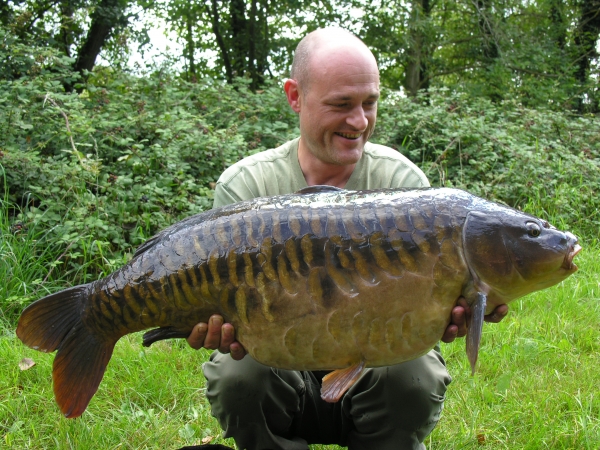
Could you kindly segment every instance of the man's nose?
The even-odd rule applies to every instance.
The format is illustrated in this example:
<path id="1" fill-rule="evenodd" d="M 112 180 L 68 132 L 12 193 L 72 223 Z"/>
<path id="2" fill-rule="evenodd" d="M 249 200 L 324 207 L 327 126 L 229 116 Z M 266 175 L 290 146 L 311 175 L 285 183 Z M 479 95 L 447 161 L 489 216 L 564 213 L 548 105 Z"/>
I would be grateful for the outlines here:
<path id="1" fill-rule="evenodd" d="M 363 109 L 362 105 L 353 108 L 348 117 L 346 121 L 352 127 L 357 130 L 365 130 L 368 124 L 368 120 Z"/>

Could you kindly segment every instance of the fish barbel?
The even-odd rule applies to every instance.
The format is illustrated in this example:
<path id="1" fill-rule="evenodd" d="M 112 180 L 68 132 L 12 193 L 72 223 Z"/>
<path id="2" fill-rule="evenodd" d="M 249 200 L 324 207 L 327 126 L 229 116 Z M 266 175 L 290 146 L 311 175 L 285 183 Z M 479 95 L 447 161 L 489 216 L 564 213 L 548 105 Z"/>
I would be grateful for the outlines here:
<path id="1" fill-rule="evenodd" d="M 323 186 L 311 187 L 294 194 L 250 200 L 198 214 L 169 227 L 142 245 L 129 263 L 103 279 L 52 294 L 26 307 L 20 318 L 16 334 L 27 346 L 46 352 L 58 350 L 53 366 L 54 393 L 59 407 L 67 418 L 81 415 L 98 388 L 116 342 L 125 334 L 158 327 L 144 335 L 144 346 L 163 338 L 188 337 L 194 325 L 217 313 L 234 326 L 237 339 L 254 359 L 268 366 L 298 370 L 335 370 L 323 379 L 322 398 L 334 402 L 357 380 L 364 367 L 388 366 L 425 355 L 441 339 L 458 298 L 464 295 L 473 311 L 467 337 L 467 353 L 474 372 L 485 313 L 526 294 L 552 286 L 578 270 L 572 260 L 581 249 L 575 235 L 555 229 L 544 220 L 456 189 L 439 188 L 348 191 Z"/>

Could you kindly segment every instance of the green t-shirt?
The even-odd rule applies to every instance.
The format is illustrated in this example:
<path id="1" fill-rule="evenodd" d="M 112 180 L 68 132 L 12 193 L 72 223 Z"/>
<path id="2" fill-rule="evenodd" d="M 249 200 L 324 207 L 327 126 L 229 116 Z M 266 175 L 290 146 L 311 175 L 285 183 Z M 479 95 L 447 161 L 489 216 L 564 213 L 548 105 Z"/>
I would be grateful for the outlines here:
<path id="1" fill-rule="evenodd" d="M 215 191 L 213 208 L 259 197 L 270 196 L 293 193 L 308 186 L 298 162 L 298 149 L 299 137 L 277 148 L 261 152 L 245 158 L 225 170 L 218 180 Z M 426 187 L 430 184 L 423 172 L 414 164 L 400 153 L 390 148 L 378 144 L 366 143 L 362 157 L 360 158 L 344 189 L 353 190 L 405 187 Z"/>

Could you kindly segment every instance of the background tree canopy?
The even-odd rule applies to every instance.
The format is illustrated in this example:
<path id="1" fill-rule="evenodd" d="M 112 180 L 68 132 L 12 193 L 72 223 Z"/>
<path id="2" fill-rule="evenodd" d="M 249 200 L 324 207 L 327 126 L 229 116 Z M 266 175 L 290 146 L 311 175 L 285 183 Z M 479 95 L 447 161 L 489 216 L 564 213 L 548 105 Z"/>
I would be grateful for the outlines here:
<path id="1" fill-rule="evenodd" d="M 393 0 L 360 1 L 356 0 L 191 0 L 53 0 L 7 1 L 0 2 L 0 20 L 5 33 L 3 40 L 55 49 L 62 55 L 72 59 L 69 66 L 77 73 L 93 70 L 101 52 L 114 68 L 118 66 L 135 45 L 147 43 L 147 31 L 154 23 L 144 23 L 144 16 L 134 12 L 146 11 L 163 18 L 183 46 L 183 55 L 173 55 L 175 60 L 185 61 L 184 76 L 191 80 L 208 77 L 233 83 L 236 76 L 251 79 L 251 89 L 258 89 L 267 79 L 287 74 L 293 49 L 305 32 L 326 25 L 337 25 L 354 31 L 374 50 L 382 66 L 382 83 L 393 89 L 403 88 L 408 95 L 413 96 L 432 87 L 447 87 L 461 90 L 496 101 L 515 98 L 529 106 L 553 104 L 560 109 L 575 109 L 580 112 L 599 112 L 598 78 L 600 70 L 597 51 L 600 32 L 600 0 L 452 0 L 415 0 L 408 2 Z M 6 78 L 19 78 L 26 68 L 8 59 L 0 74 Z M 73 80 L 65 80 L 67 89 L 73 88 Z"/>
<path id="2" fill-rule="evenodd" d="M 394 147 L 422 167 L 434 185 L 455 186 L 532 212 L 590 239 L 596 239 L 600 223 L 600 152 L 598 39 L 600 30 L 600 0 L 559 0 L 513 1 L 471 0 L 359 1 L 263 0 L 179 0 L 136 3 L 129 0 L 19 0 L 0 2 L 0 194 L 0 244 L 25 242 L 28 250 L 21 255 L 28 268 L 35 259 L 37 269 L 17 274 L 16 253 L 2 254 L 4 287 L 2 311 L 18 311 L 41 290 L 92 280 L 119 267 L 144 240 L 172 222 L 212 206 L 212 188 L 223 169 L 248 154 L 277 146 L 298 134 L 297 119 L 287 105 L 280 80 L 287 75 L 294 46 L 307 31 L 330 24 L 353 30 L 372 48 L 380 63 L 383 91 L 374 141 Z M 163 18 L 182 44 L 182 55 L 171 54 L 167 62 L 152 64 L 143 72 L 126 69 L 130 51 L 147 42 L 148 14 Z"/>

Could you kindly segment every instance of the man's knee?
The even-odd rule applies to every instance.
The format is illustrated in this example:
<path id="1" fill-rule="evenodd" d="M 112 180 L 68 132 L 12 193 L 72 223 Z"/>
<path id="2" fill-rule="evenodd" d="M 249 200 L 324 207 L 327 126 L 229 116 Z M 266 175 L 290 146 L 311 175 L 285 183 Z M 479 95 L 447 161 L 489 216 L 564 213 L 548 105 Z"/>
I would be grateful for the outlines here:
<path id="1" fill-rule="evenodd" d="M 304 382 L 299 372 L 274 369 L 258 363 L 249 357 L 237 362 L 226 355 L 216 354 L 202 367 L 207 381 L 207 390 L 206 395 L 211 405 L 212 414 L 217 418 L 227 437 L 233 437 L 239 447 L 258 448 L 307 448 L 305 443 L 294 443 L 288 440 L 293 421 L 300 409 L 300 399 L 304 389 Z"/>
<path id="2" fill-rule="evenodd" d="M 400 418 L 416 426 L 429 426 L 436 423 L 439 418 L 445 398 L 447 387 L 451 383 L 451 378 L 446 369 L 444 362 L 439 353 L 433 351 L 420 358 L 406 363 L 387 368 L 385 395 L 398 405 L 397 410 Z"/>
<path id="3" fill-rule="evenodd" d="M 207 382 L 207 397 L 212 406 L 217 401 L 226 409 L 237 408 L 247 402 L 259 401 L 264 394 L 266 386 L 264 381 L 272 376 L 270 368 L 258 363 L 248 356 L 240 361 L 233 360 L 228 354 L 221 354 L 216 352 L 212 354 L 210 360 L 203 365 L 203 372 Z"/>
<path id="4" fill-rule="evenodd" d="M 383 450 L 389 441 L 392 448 L 405 448 L 391 445 L 396 441 L 410 441 L 406 448 L 416 448 L 434 428 L 440 417 L 447 387 L 451 380 L 446 370 L 442 359 L 436 351 L 416 360 L 393 366 L 369 369 L 359 381 L 349 392 L 348 398 L 343 399 L 344 409 L 353 422 L 355 429 L 350 438 L 354 448 L 361 448 L 359 442 L 377 442 Z"/>
<path id="5" fill-rule="evenodd" d="M 389 366 L 387 376 L 388 389 L 390 395 L 395 395 L 397 399 L 402 399 L 407 402 L 418 402 L 422 401 L 427 403 L 431 400 L 436 402 L 444 400 L 447 387 L 450 383 L 451 379 L 445 367 L 426 355 L 427 360 L 423 361 L 419 358 L 414 364 Z"/>
<path id="6" fill-rule="evenodd" d="M 228 355 L 219 354 L 215 353 L 208 362 L 203 365 L 203 370 L 207 383 L 207 390 L 206 395 L 213 409 L 213 413 L 217 414 L 221 411 L 255 414 L 258 410 L 275 411 L 296 411 L 299 406 L 299 397 L 303 395 L 305 388 L 303 378 L 299 372 L 275 369 L 261 364 L 251 358 L 247 357 L 240 361 L 235 361 Z"/>

